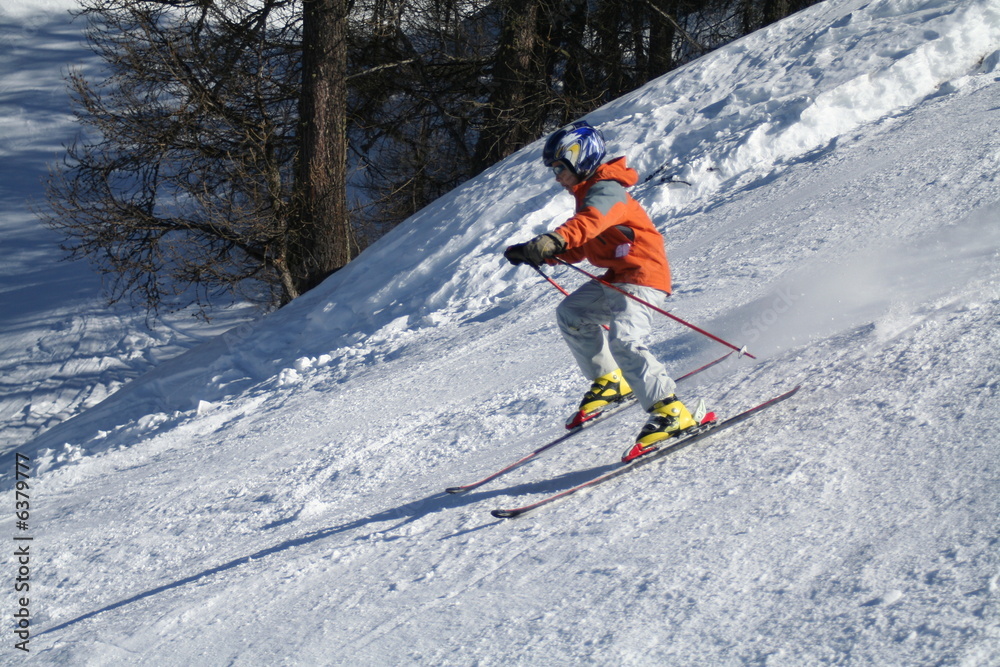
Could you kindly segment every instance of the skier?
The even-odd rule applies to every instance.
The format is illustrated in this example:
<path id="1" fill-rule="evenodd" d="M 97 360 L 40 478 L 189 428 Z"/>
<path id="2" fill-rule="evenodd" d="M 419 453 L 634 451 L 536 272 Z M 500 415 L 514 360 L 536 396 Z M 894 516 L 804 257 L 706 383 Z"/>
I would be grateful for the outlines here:
<path id="1" fill-rule="evenodd" d="M 548 138 L 543 151 L 542 162 L 553 171 L 557 182 L 576 197 L 576 213 L 562 225 L 525 243 L 509 246 L 503 255 L 513 264 L 555 264 L 553 256 L 574 264 L 584 259 L 607 270 L 602 279 L 660 308 L 671 291 L 671 276 L 663 238 L 639 203 L 625 190 L 638 182 L 638 172 L 626 166 L 625 156 L 603 163 L 606 152 L 603 134 L 583 120 L 559 129 Z M 581 370 L 592 385 L 581 401 L 578 412 L 566 423 L 569 429 L 588 420 L 610 403 L 622 401 L 633 392 L 644 409 L 652 415 L 641 431 L 634 446 L 622 459 L 628 461 L 654 449 L 656 444 L 698 424 L 690 411 L 675 395 L 675 382 L 642 341 L 651 332 L 653 310 L 592 279 L 564 299 L 557 308 L 557 321 L 561 332 Z"/>

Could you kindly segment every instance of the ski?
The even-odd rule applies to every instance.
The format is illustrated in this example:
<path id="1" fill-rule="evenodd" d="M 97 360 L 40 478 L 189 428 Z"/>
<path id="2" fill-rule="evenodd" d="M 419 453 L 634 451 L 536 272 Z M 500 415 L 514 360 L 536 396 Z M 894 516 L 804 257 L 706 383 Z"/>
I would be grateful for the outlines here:
<path id="1" fill-rule="evenodd" d="M 716 424 L 707 429 L 700 430 L 696 433 L 680 437 L 663 448 L 653 449 L 645 455 L 606 473 L 573 487 L 518 508 L 492 510 L 491 514 L 498 518 L 513 518 L 585 489 L 590 488 L 635 470 L 662 457 L 680 450 L 694 443 L 733 426 L 768 408 L 773 406 L 791 397 L 800 389 L 800 385 L 787 392 Z"/>
<path id="2" fill-rule="evenodd" d="M 605 421 L 613 415 L 625 410 L 635 403 L 633 398 L 626 400 L 598 413 L 593 417 L 571 429 L 566 433 L 531 452 L 507 466 L 477 481 L 463 485 L 450 487 L 444 490 L 450 494 L 460 494 L 477 488 L 509 472 L 534 459 L 546 451 L 573 437 L 592 425 L 600 421 Z M 677 384 L 720 363 L 730 356 L 733 352 L 730 352 L 676 379 Z"/>
<path id="3" fill-rule="evenodd" d="M 463 493 L 483 485 L 539 456 L 546 451 L 573 437 L 596 423 L 605 421 L 613 415 L 623 411 L 635 404 L 634 399 L 627 399 L 599 413 L 595 416 L 570 430 L 553 440 L 533 451 L 507 466 L 473 483 L 447 488 L 446 492 L 452 494 Z"/>

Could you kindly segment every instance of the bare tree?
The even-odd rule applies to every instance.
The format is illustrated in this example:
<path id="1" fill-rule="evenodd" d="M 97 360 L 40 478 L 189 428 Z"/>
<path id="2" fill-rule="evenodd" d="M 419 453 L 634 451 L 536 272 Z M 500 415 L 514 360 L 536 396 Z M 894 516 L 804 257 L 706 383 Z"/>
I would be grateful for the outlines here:
<path id="1" fill-rule="evenodd" d="M 208 303 L 211 298 L 225 293 L 271 305 L 285 303 L 349 260 L 351 251 L 344 192 L 344 99 L 343 0 L 309 2 L 305 13 L 290 0 L 84 0 L 88 39 L 105 64 L 108 78 L 93 83 L 77 72 L 68 79 L 83 132 L 49 182 L 47 224 L 64 232 L 70 255 L 89 257 L 107 277 L 110 300 L 126 299 L 152 310 Z"/>
<path id="2" fill-rule="evenodd" d="M 483 111 L 476 148 L 475 167 L 482 169 L 505 157 L 514 149 L 518 148 L 536 139 L 543 128 L 555 96 L 551 93 L 548 66 L 553 21 L 549 14 L 550 4 L 545 0 L 509 0 L 501 5 L 501 27 L 490 71 L 490 93 Z"/>
<path id="3" fill-rule="evenodd" d="M 489 0 L 363 0 L 354 5 L 351 20 L 351 34 L 349 110 L 350 158 L 354 171 L 352 183 L 362 198 L 354 203 L 362 235 L 371 240 L 475 174 L 472 158 L 476 137 L 475 124 L 482 108 L 482 71 L 492 52 L 492 37 L 489 19 Z"/>

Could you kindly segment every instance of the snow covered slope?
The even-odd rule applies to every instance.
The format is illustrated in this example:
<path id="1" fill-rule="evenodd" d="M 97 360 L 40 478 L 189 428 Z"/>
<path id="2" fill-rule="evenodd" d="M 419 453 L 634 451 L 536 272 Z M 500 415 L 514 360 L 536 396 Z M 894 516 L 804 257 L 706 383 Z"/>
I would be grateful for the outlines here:
<path id="1" fill-rule="evenodd" d="M 826 2 L 720 50 L 589 115 L 645 178 L 633 191 L 664 231 L 676 279 L 673 312 L 752 350 L 760 360 L 734 360 L 682 386 L 682 396 L 702 396 L 725 415 L 802 382 L 800 394 L 771 413 L 601 488 L 515 521 L 494 521 L 488 510 L 548 494 L 610 469 L 643 422 L 637 410 L 596 428 L 539 460 L 463 497 L 442 494 L 444 487 L 478 478 L 552 438 L 585 387 L 553 325 L 559 294 L 527 269 L 505 265 L 501 249 L 561 223 L 572 206 L 538 162 L 539 145 L 529 147 L 417 214 L 320 287 L 256 325 L 245 325 L 161 364 L 100 404 L 20 447 L 41 474 L 31 485 L 32 564 L 30 661 L 46 664 L 830 664 L 996 664 L 1000 662 L 999 439 L 1000 261 L 1000 3 L 983 1 Z M 652 347 L 679 374 L 722 353 L 721 347 L 664 319 Z M 552 272 L 568 288 L 581 282 L 569 269 Z M 1 518 L 10 536 L 17 532 L 12 513 Z"/>

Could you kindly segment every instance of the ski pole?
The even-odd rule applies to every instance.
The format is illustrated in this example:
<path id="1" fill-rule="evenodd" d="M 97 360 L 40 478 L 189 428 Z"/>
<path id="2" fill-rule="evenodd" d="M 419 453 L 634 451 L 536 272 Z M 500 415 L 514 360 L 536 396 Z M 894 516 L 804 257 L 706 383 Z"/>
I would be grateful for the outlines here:
<path id="1" fill-rule="evenodd" d="M 741 348 L 670 313 L 620 288 L 615 285 L 603 280 L 587 271 L 557 257 L 553 257 L 556 261 L 575 270 L 604 285 L 611 288 L 669 318 L 707 337 L 736 351 L 742 356 L 744 355 L 752 359 L 756 359 L 756 357 L 748 352 L 745 346 Z"/>
<path id="2" fill-rule="evenodd" d="M 535 271 L 567 297 L 570 293 L 555 281 L 544 273 L 539 266 L 530 262 L 527 262 Z M 606 331 L 610 331 L 610 326 L 603 324 L 601 325 Z"/>
<path id="3" fill-rule="evenodd" d="M 566 296 L 569 296 L 569 292 L 561 286 L 555 281 L 544 273 L 539 266 L 535 264 L 530 262 L 526 262 L 542 277 L 551 284 L 562 293 Z"/>

